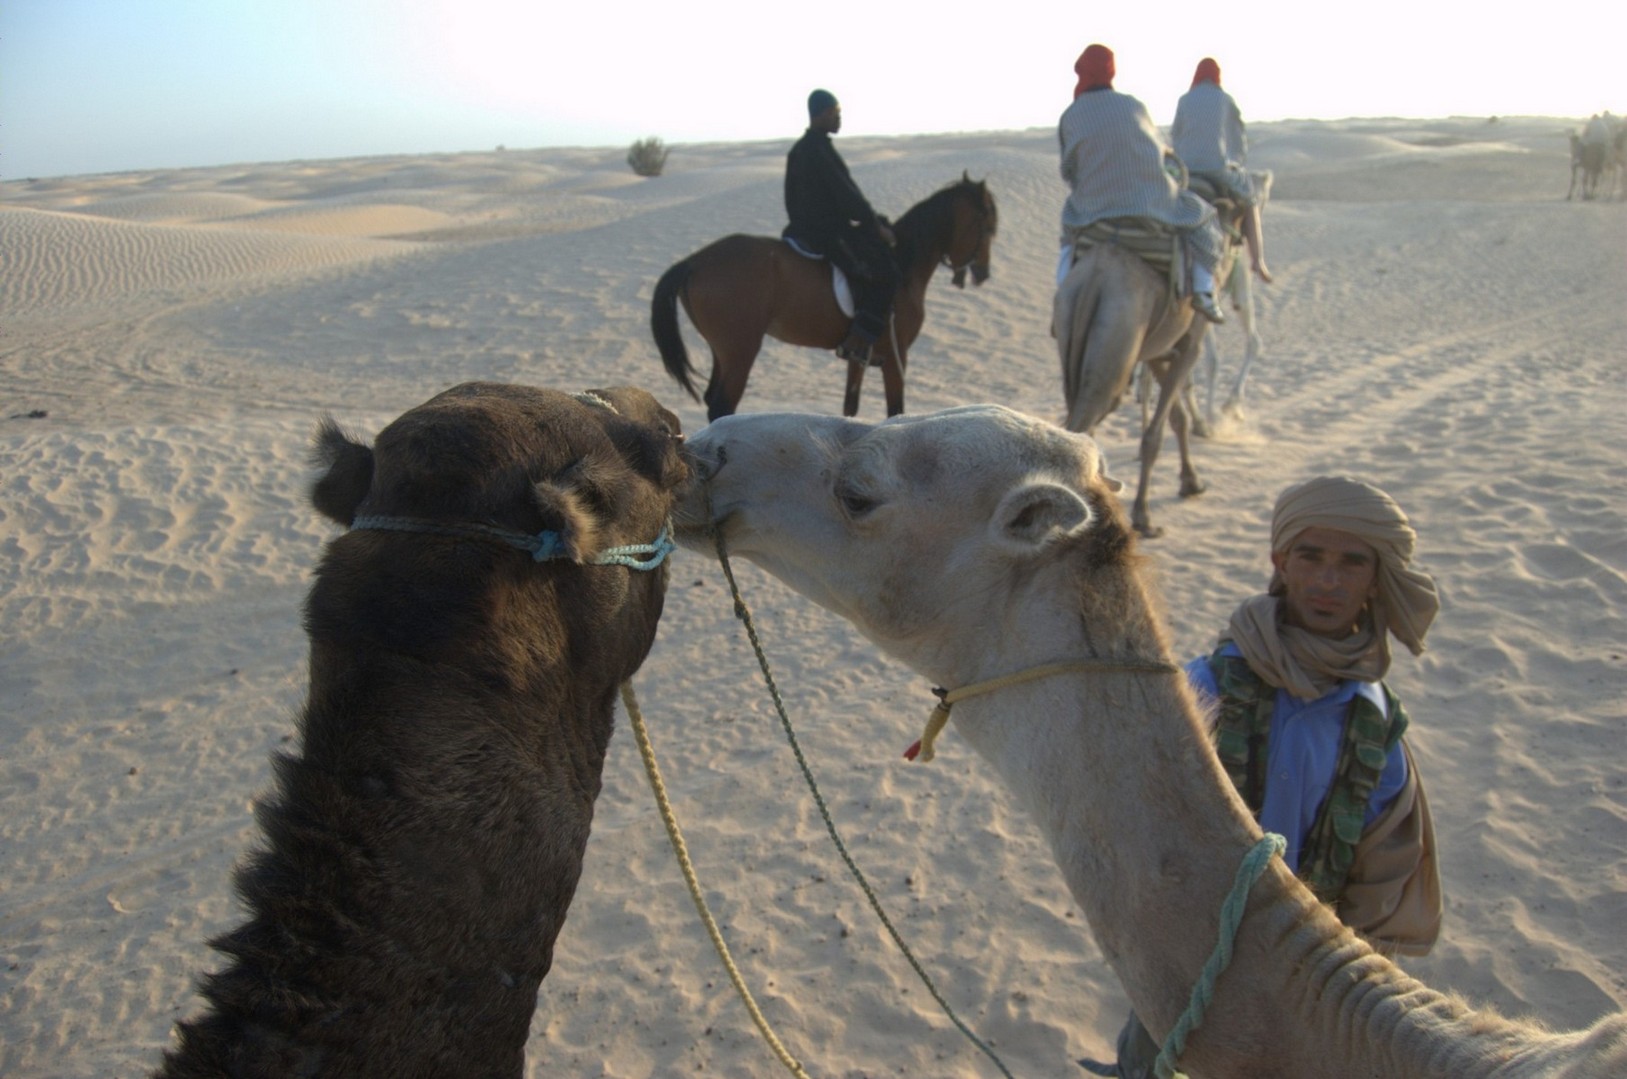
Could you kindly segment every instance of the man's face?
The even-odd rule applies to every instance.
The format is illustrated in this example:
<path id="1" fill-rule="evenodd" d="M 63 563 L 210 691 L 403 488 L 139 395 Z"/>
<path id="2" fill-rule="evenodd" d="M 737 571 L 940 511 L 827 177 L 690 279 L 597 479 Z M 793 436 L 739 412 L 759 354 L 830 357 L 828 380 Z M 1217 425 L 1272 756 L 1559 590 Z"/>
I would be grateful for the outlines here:
<path id="1" fill-rule="evenodd" d="M 1285 613 L 1287 623 L 1324 637 L 1341 638 L 1351 633 L 1364 606 L 1376 594 L 1377 555 L 1373 548 L 1351 533 L 1314 526 L 1306 529 L 1291 541 L 1286 550 L 1272 552 L 1272 561 L 1286 586 Z"/>
<path id="2" fill-rule="evenodd" d="M 829 107 L 814 118 L 813 127 L 831 134 L 839 133 L 841 126 L 841 109 L 839 104 Z"/>

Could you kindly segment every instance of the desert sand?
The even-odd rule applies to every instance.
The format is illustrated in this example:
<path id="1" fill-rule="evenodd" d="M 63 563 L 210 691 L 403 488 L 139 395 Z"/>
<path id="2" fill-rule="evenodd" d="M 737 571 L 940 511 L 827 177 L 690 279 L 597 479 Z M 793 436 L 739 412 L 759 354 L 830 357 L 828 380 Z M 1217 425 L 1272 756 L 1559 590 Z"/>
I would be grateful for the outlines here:
<path id="1" fill-rule="evenodd" d="M 250 813 L 274 752 L 289 749 L 306 679 L 300 605 L 329 528 L 306 503 L 308 441 L 323 413 L 368 438 L 399 413 L 458 381 L 489 378 L 573 389 L 632 382 L 654 391 L 695 431 L 706 417 L 664 374 L 648 333 L 648 296 L 666 265 L 726 232 L 779 232 L 784 141 L 674 146 L 663 177 L 634 177 L 618 149 L 560 149 L 317 161 L 15 181 L 0 186 L 0 1076 L 134 1077 L 154 1066 L 176 1020 L 197 1010 L 193 981 L 218 962 L 204 941 L 237 921 L 229 872 L 256 834 Z M 1269 509 L 1280 488 L 1319 472 L 1349 472 L 1385 486 L 1411 513 L 1445 604 L 1421 659 L 1401 652 L 1392 671 L 1437 820 L 1448 911 L 1434 954 L 1403 964 L 1434 987 L 1565 1028 L 1627 1007 L 1627 204 L 1566 202 L 1568 120 L 1459 118 L 1254 124 L 1252 165 L 1277 172 L 1265 223 L 1276 284 L 1256 289 L 1266 352 L 1249 382 L 1249 412 L 1195 449 L 1209 492 L 1179 501 L 1172 442 L 1155 475 L 1153 514 L 1168 534 L 1146 544 L 1182 657 L 1207 651 L 1235 603 L 1265 584 Z M 950 733 L 930 766 L 900 759 L 932 707 L 929 686 L 877 654 L 854 630 L 746 565 L 736 565 L 802 744 L 853 855 L 949 1002 L 1019 1077 L 1073 1075 L 1077 1055 L 1108 1056 L 1127 1004 L 1032 826 L 977 758 Z M 998 1075 L 940 1012 L 846 875 L 788 749 L 715 562 L 677 555 L 660 638 L 635 684 L 708 898 L 769 1020 L 815 1077 Z M 607 764 L 586 870 L 531 1026 L 528 1075 L 756 1077 L 777 1073 L 695 919 L 623 719 Z M 1001 210 L 992 281 L 961 293 L 938 275 L 907 374 L 910 412 L 992 400 L 1055 420 L 1063 404 L 1049 322 L 1060 184 L 1052 132 L 1042 130 L 837 141 L 876 206 L 894 216 L 963 172 L 989 180 Z M 742 409 L 838 411 L 843 368 L 828 354 L 770 343 L 758 362 Z M 1129 401 L 1097 435 L 1119 475 L 1133 476 L 1138 414 Z M 871 375 L 860 418 L 882 417 L 881 379 Z M 1239 332 L 1218 331 L 1228 369 L 1242 353 Z"/>

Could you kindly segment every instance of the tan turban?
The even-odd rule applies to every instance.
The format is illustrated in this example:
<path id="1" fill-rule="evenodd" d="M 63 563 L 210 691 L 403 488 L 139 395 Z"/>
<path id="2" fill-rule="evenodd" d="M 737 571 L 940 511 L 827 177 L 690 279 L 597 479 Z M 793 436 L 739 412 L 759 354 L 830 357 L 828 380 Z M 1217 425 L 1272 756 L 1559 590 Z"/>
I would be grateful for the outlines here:
<path id="1" fill-rule="evenodd" d="M 1285 588 L 1279 574 L 1274 573 L 1267 595 L 1253 597 L 1238 608 L 1221 640 L 1234 640 L 1256 674 L 1304 699 L 1315 699 L 1346 678 L 1372 682 L 1384 678 L 1390 663 L 1388 637 L 1391 633 L 1416 655 L 1424 651 L 1424 638 L 1440 606 L 1435 582 L 1426 574 L 1409 568 L 1417 536 L 1400 507 L 1380 488 L 1346 477 L 1319 477 L 1283 491 L 1274 508 L 1271 544 L 1272 552 L 1285 551 L 1304 530 L 1318 526 L 1355 535 L 1377 552 L 1376 593 L 1357 632 L 1344 639 L 1327 638 L 1285 624 L 1279 605 Z"/>

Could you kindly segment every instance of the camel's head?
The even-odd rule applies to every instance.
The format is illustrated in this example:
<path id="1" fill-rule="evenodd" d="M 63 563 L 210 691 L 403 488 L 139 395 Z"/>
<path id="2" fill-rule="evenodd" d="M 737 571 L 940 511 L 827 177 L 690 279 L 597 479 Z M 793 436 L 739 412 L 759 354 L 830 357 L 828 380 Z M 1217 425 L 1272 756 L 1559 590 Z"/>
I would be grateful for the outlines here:
<path id="1" fill-rule="evenodd" d="M 680 543 L 706 552 L 714 548 L 708 526 L 715 521 L 731 554 L 749 559 L 809 598 L 847 618 L 899 658 L 930 674 L 952 626 L 985 626 L 993 645 L 1008 631 L 1003 614 L 1013 595 L 1112 535 L 1111 550 L 1123 547 L 1123 523 L 1093 440 L 999 406 L 983 404 L 871 424 L 815 415 L 767 414 L 724 417 L 710 424 L 690 442 L 698 479 L 683 495 L 676 518 Z"/>
<path id="2" fill-rule="evenodd" d="M 573 590 L 567 599 L 589 617 L 620 627 L 634 637 L 653 636 L 666 582 L 666 566 L 642 573 L 618 565 L 592 566 L 611 547 L 648 545 L 662 537 L 678 488 L 688 476 L 678 419 L 640 388 L 601 389 L 580 394 L 494 383 L 465 383 L 403 414 L 381 432 L 372 448 L 349 437 L 327 420 L 318 435 L 312 459 L 325 469 L 311 493 L 316 509 L 352 531 L 332 543 L 321 570 L 324 581 L 350 583 L 311 598 L 312 633 L 320 636 L 329 618 L 353 627 L 359 617 L 407 651 L 422 651 L 450 627 L 428 625 L 440 616 L 487 618 L 493 610 L 525 608 L 493 596 L 539 598 L 550 588 Z M 588 567 L 545 587 L 534 583 L 570 564 Z M 514 549 L 528 538 L 543 537 L 547 550 Z"/>

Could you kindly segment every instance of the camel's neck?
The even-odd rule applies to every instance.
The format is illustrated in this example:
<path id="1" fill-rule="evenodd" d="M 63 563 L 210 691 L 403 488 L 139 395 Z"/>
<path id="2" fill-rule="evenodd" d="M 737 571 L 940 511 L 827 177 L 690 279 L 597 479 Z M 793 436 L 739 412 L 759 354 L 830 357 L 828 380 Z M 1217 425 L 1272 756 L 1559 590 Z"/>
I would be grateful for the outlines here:
<path id="1" fill-rule="evenodd" d="M 1242 861 L 1262 834 L 1232 791 L 1207 741 L 1184 673 L 1104 672 L 1056 676 L 961 701 L 953 713 L 959 733 L 993 763 L 1045 832 L 1061 870 L 1138 1014 L 1159 1039 L 1177 1021 L 1220 936 L 1220 911 Z M 1464 1026 L 1448 1004 L 1360 944 L 1275 860 L 1250 894 L 1232 965 L 1216 986 L 1214 1004 L 1183 1058 L 1193 1073 L 1209 1076 L 1278 1074 L 1260 1061 L 1287 1066 L 1281 1074 L 1360 1075 L 1393 1073 L 1402 1048 L 1430 1038 L 1429 1052 L 1478 1058 L 1482 1050 L 1459 1042 Z M 1008 635 L 996 672 L 984 661 L 961 684 L 1060 659 L 1109 656 L 1167 660 L 1167 649 L 1144 596 L 1106 580 L 1087 583 L 1087 611 L 1048 599 L 1070 591 L 1036 581 L 1024 628 Z M 1295 1026 L 1302 1036 L 1283 1038 L 1283 1023 Z M 1339 1045 L 1337 1063 L 1317 1054 Z M 1109 639 L 1089 627 L 1114 626 Z"/>
<path id="2" fill-rule="evenodd" d="M 537 647 L 539 626 L 479 625 L 425 657 L 313 638 L 311 693 L 301 724 L 301 754 L 278 761 L 276 795 L 259 808 L 267 846 L 237 877 L 250 920 L 215 943 L 233 962 L 203 988 L 210 1012 L 181 1027 L 181 1046 L 166 1062 L 166 1077 L 223 1073 L 210 1062 L 229 1058 L 252 1070 L 374 1076 L 445 1074 L 519 1075 L 538 992 L 579 877 L 611 726 L 614 688 L 636 660 L 547 653 Z M 635 634 L 606 634 L 619 643 Z"/>

